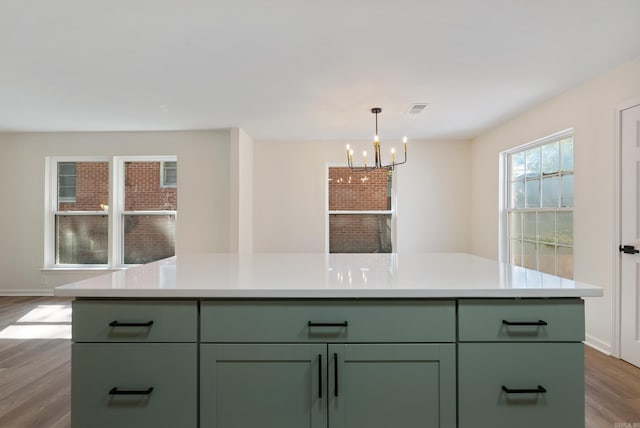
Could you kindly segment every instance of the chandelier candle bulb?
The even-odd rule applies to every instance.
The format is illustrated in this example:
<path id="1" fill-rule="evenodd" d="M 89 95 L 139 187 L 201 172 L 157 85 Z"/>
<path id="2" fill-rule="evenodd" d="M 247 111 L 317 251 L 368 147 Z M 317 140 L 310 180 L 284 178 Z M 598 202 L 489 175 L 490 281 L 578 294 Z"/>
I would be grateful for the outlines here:
<path id="1" fill-rule="evenodd" d="M 395 148 L 391 148 L 391 158 L 392 164 L 395 164 Z"/>

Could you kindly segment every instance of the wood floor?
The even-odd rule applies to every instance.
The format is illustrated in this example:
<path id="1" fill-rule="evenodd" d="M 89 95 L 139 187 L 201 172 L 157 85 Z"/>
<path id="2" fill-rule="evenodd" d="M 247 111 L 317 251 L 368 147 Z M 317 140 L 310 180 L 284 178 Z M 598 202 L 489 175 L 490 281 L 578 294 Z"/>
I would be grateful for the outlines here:
<path id="1" fill-rule="evenodd" d="M 45 334 L 67 324 L 59 319 L 43 317 L 39 319 L 22 318 L 36 309 L 52 305 L 68 307 L 70 300 L 47 297 L 0 297 L 0 428 L 70 428 L 70 339 L 46 339 L 6 338 L 7 327 L 40 326 Z M 625 362 L 605 355 L 585 346 L 586 428 L 626 428 L 640 425 L 640 369 Z"/>

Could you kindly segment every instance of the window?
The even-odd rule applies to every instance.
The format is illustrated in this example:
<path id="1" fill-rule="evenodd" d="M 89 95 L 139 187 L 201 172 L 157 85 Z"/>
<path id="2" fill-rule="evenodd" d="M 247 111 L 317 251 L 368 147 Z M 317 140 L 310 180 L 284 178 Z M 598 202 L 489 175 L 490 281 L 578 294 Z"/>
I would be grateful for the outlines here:
<path id="1" fill-rule="evenodd" d="M 173 161 L 162 162 L 161 171 L 161 187 L 177 187 L 177 162 Z"/>
<path id="2" fill-rule="evenodd" d="M 573 278 L 573 136 L 571 130 L 560 133 L 504 153 L 505 182 L 506 242 L 509 261 L 513 264 L 568 278 Z"/>
<path id="3" fill-rule="evenodd" d="M 175 252 L 175 224 L 177 209 L 177 163 L 174 157 L 116 157 L 112 158 L 49 158 L 48 168 L 56 173 L 48 177 L 48 197 L 49 201 L 45 232 L 45 265 L 49 267 L 113 267 L 123 265 L 140 264 L 172 256 Z M 165 178 L 173 185 L 164 186 Z"/>
<path id="4" fill-rule="evenodd" d="M 344 167 L 329 167 L 329 178 L 328 189 L 329 197 L 329 253 L 392 253 L 392 172 L 382 169 L 363 172 L 356 172 Z"/>

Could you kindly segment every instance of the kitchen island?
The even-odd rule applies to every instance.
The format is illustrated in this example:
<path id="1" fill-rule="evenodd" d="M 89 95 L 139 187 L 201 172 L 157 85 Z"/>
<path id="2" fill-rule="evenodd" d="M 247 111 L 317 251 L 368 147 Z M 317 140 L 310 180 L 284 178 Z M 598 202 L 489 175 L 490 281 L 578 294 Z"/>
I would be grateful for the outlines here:
<path id="1" fill-rule="evenodd" d="M 602 288 L 465 254 L 198 254 L 183 255 L 56 288 L 56 295 L 73 296 L 72 427 L 273 427 L 281 428 L 472 427 L 584 427 L 584 372 L 583 363 L 584 313 L 582 297 L 602 296 Z"/>

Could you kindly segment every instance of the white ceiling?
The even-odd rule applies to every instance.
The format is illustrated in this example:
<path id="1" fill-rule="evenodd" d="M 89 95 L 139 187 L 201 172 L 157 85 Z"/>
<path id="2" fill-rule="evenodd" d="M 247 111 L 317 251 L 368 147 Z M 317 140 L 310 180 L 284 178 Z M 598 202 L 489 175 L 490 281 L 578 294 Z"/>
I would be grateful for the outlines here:
<path id="1" fill-rule="evenodd" d="M 640 0 L 325 0 L 321 1 L 295 0 L 0 0 L 0 131 L 184 130 L 241 127 L 255 139 L 368 139 L 374 131 L 370 107 L 381 106 L 380 138 L 395 138 L 407 133 L 412 139 L 469 138 L 542 101 L 626 61 L 640 57 Z M 421 115 L 406 114 L 414 102 L 431 103 Z"/>

